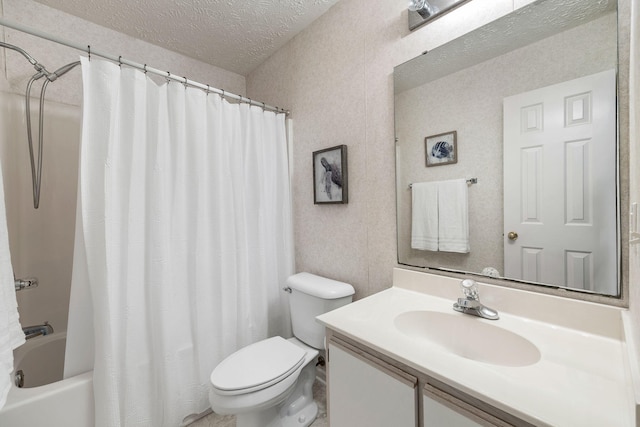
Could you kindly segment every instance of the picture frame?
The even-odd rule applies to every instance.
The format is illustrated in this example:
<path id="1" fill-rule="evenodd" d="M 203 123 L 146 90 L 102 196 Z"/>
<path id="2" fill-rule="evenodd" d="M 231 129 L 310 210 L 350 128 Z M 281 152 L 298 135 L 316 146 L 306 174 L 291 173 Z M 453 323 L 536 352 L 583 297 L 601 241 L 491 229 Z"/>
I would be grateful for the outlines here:
<path id="1" fill-rule="evenodd" d="M 458 162 L 457 141 L 457 130 L 425 137 L 425 149 L 426 165 L 427 167 L 454 164 Z"/>
<path id="2" fill-rule="evenodd" d="M 313 152 L 312 156 L 313 170 L 314 204 L 344 204 L 348 203 L 348 179 L 347 156 L 347 145 L 339 145 L 333 147 Z"/>

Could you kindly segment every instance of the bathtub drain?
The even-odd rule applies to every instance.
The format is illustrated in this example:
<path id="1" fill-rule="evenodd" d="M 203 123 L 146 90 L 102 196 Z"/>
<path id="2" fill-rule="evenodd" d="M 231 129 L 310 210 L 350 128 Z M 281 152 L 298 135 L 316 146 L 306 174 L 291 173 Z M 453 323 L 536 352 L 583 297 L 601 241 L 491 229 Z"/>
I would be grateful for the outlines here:
<path id="1" fill-rule="evenodd" d="M 15 374 L 15 379 L 14 377 L 15 384 L 17 387 L 22 388 L 24 385 L 24 373 L 22 370 L 18 370 Z"/>

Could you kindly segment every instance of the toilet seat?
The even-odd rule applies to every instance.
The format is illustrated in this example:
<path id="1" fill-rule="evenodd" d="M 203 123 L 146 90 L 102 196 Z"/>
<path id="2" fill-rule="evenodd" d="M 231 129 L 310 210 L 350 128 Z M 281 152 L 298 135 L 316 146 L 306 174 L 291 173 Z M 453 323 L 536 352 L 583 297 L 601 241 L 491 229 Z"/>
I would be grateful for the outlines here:
<path id="1" fill-rule="evenodd" d="M 297 370 L 304 362 L 306 353 L 302 348 L 280 337 L 274 337 L 252 344 L 237 351 L 225 359 L 213 370 L 210 379 L 213 386 L 219 394 L 228 395 L 235 395 L 253 392 L 261 390 L 281 381 Z"/>

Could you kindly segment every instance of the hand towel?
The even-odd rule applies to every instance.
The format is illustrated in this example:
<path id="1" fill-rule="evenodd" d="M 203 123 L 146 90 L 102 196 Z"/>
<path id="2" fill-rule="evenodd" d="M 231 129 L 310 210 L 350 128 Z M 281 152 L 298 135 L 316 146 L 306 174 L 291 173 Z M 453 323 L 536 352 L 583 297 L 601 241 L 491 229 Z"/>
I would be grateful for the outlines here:
<path id="1" fill-rule="evenodd" d="M 0 409 L 4 406 L 9 391 L 11 387 L 11 374 L 14 368 L 13 363 L 13 350 L 26 341 L 19 321 L 12 265 L 9 248 L 8 230 L 7 229 L 2 172 L 0 167 Z"/>
<path id="2" fill-rule="evenodd" d="M 438 184 L 433 182 L 424 182 L 422 183 L 414 183 L 412 186 L 412 212 L 411 245 L 412 249 L 438 251 Z"/>
<path id="3" fill-rule="evenodd" d="M 470 252 L 469 237 L 468 208 L 468 187 L 465 179 L 450 180 L 438 182 L 438 216 L 439 220 L 438 233 L 438 250 L 448 252 L 466 253 Z"/>

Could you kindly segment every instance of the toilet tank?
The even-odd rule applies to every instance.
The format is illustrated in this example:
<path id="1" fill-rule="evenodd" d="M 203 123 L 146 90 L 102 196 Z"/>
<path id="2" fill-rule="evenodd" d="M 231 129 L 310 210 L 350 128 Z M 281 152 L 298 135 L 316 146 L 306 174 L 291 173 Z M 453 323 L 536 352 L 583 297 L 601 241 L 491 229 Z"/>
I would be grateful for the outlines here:
<path id="1" fill-rule="evenodd" d="M 286 282 L 291 291 L 289 302 L 293 333 L 296 338 L 310 346 L 319 349 L 324 349 L 325 327 L 316 321 L 315 317 L 345 305 L 351 302 L 354 294 L 354 288 L 349 284 L 303 272 L 289 277 Z"/>

